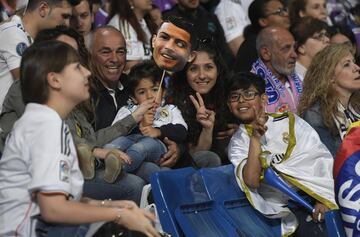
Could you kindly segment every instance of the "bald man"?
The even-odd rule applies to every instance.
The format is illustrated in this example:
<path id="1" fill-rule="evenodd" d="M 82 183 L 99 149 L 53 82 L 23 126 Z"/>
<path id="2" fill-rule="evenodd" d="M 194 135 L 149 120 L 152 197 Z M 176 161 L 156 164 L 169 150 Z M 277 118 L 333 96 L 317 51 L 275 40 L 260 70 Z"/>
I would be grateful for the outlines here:
<path id="1" fill-rule="evenodd" d="M 129 95 L 125 85 L 127 79 L 126 75 L 122 73 L 126 63 L 126 44 L 123 35 L 115 28 L 111 26 L 103 26 L 96 29 L 93 36 L 92 45 L 92 59 L 94 70 L 96 93 L 93 93 L 92 98 L 96 105 L 95 131 L 96 130 L 110 126 L 119 108 L 127 104 Z"/>
<path id="2" fill-rule="evenodd" d="M 266 111 L 271 113 L 291 111 L 291 112 L 296 113 L 299 100 L 302 90 L 302 83 L 298 76 L 294 73 L 297 55 L 295 51 L 295 41 L 292 35 L 287 29 L 279 27 L 268 27 L 261 30 L 257 38 L 256 45 L 259 58 L 252 66 L 252 72 L 263 77 L 266 83 L 266 93 L 269 98 L 267 104 Z"/>

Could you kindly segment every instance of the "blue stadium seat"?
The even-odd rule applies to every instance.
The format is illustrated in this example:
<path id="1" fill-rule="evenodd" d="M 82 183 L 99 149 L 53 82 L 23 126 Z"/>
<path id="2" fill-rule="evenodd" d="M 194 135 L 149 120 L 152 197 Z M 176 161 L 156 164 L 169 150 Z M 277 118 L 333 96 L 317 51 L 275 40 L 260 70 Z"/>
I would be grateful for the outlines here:
<path id="1" fill-rule="evenodd" d="M 176 170 L 164 171 L 153 174 L 151 177 L 152 194 L 154 198 L 159 217 L 163 230 L 175 237 L 179 237 L 184 236 L 175 218 L 175 210 L 182 205 L 192 203 L 208 201 L 210 200 L 207 194 L 206 194 L 202 180 L 193 168 L 185 168 Z"/>
<path id="2" fill-rule="evenodd" d="M 163 230 L 173 236 L 178 237 L 186 236 L 187 237 L 209 236 L 230 237 L 240 236 L 236 233 L 236 228 L 227 221 L 221 214 L 216 203 L 209 198 L 200 173 L 191 168 L 181 169 L 161 172 L 153 174 L 151 178 L 151 182 L 153 194 L 159 217 Z"/>
<path id="3" fill-rule="evenodd" d="M 184 232 L 186 237 L 228 237 L 245 236 L 241 233 L 237 233 L 235 228 L 223 217 L 219 211 L 215 201 L 209 201 L 200 203 L 188 204 L 182 205 L 176 209 L 175 215 L 178 222 Z"/>
<path id="4" fill-rule="evenodd" d="M 240 189 L 236 181 L 234 173 L 234 166 L 232 165 L 221 166 L 221 167 L 202 169 L 199 171 L 204 182 L 208 194 L 211 199 L 216 201 L 220 207 L 223 216 L 236 228 L 238 233 L 242 233 L 243 236 L 254 237 L 261 237 L 280 236 L 281 234 L 280 219 L 270 219 L 265 217 L 259 212 L 254 209 L 248 201 L 244 193 Z"/>

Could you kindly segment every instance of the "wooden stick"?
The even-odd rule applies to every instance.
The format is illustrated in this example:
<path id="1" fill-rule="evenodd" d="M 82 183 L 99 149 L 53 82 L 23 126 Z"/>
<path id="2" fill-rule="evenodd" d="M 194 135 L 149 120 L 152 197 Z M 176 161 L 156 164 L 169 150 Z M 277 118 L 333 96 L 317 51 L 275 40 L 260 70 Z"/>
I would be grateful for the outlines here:
<path id="1" fill-rule="evenodd" d="M 162 75 L 161 80 L 159 85 L 159 89 L 156 95 L 155 100 L 155 102 L 156 104 L 159 98 L 157 97 L 159 97 L 162 86 L 163 80 L 165 75 L 165 71 L 164 69 Z M 159 104 L 160 106 L 161 103 L 161 99 Z"/>

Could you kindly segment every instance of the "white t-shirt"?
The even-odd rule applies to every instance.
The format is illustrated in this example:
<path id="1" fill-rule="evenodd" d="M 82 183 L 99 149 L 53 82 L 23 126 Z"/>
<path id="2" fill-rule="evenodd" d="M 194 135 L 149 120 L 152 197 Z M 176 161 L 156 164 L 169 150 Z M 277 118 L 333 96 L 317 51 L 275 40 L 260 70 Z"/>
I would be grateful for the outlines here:
<path id="1" fill-rule="evenodd" d="M 151 51 L 150 44 L 151 34 L 148 28 L 144 19 L 139 22 L 143 31 L 145 32 L 146 36 L 146 44 L 138 40 L 136 32 L 132 26 L 125 20 L 120 20 L 119 15 L 114 15 L 111 19 L 108 24 L 109 25 L 113 26 L 119 30 L 120 30 L 124 37 L 126 41 L 127 54 L 126 57 L 128 61 L 135 60 L 145 60 L 151 58 Z"/>
<path id="2" fill-rule="evenodd" d="M 22 21 L 20 17 L 15 15 L 0 25 L 0 112 L 1 112 L 4 99 L 14 79 L 9 71 L 20 67 L 21 58 L 22 54 L 28 46 L 32 43 L 32 39 L 26 32 L 23 26 Z"/>
<path id="3" fill-rule="evenodd" d="M 34 200 L 34 193 L 38 191 L 45 192 L 49 192 L 64 193 L 74 200 L 80 200 L 82 193 L 83 177 L 79 168 L 75 147 L 68 127 L 54 110 L 44 105 L 29 103 L 26 107 L 25 111 L 21 118 L 16 122 L 12 131 L 7 138 L 6 144 L 3 155 L 0 161 L 0 221 L 1 225 L 0 232 L 0 236 L 21 236 L 26 237 L 35 236 L 34 232 L 34 228 L 36 224 L 36 216 L 40 214 L 39 204 Z"/>
<path id="4" fill-rule="evenodd" d="M 186 123 L 183 118 L 181 114 L 181 112 L 176 106 L 171 104 L 168 104 L 157 108 L 154 118 L 153 127 L 159 128 L 160 127 L 167 124 L 179 124 L 183 125 L 186 129 L 188 128 Z M 113 124 L 117 122 L 131 114 L 137 109 L 138 105 L 132 105 L 129 105 L 121 107 L 117 113 L 117 114 L 113 122 Z"/>
<path id="5" fill-rule="evenodd" d="M 215 10 L 215 14 L 216 14 L 224 30 L 225 34 L 226 41 L 229 42 L 239 36 L 242 36 L 245 27 L 251 23 L 248 17 L 248 10 L 249 4 L 253 1 L 247 0 L 248 1 L 232 0 L 221 0 L 217 6 Z"/>

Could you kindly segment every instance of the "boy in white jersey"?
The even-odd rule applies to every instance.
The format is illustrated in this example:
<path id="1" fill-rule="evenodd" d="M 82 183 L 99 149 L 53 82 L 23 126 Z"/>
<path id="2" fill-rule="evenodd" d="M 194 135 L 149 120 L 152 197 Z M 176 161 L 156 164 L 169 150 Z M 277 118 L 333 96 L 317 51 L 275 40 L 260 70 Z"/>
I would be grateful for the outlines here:
<path id="1" fill-rule="evenodd" d="M 113 221 L 128 228 L 142 232 L 150 236 L 159 237 L 151 223 L 152 216 L 139 209 L 133 202 L 123 201 L 97 201 L 82 197 L 83 178 L 78 165 L 76 150 L 69 130 L 63 120 L 76 105 L 89 98 L 88 78 L 91 73 L 81 65 L 78 54 L 71 46 L 59 41 L 47 41 L 33 44 L 24 53 L 21 65 L 21 76 L 22 94 L 26 106 L 24 114 L 15 124 L 7 139 L 4 152 L 0 162 L 0 236 L 19 236 L 26 237 L 39 236 L 43 237 L 64 236 L 85 236 L 88 229 L 87 223 Z M 48 57 L 55 54 L 57 57 Z"/>
<path id="2" fill-rule="evenodd" d="M 262 78 L 250 73 L 237 73 L 231 79 L 228 86 L 229 95 L 228 104 L 231 111 L 242 123 L 232 138 L 229 147 L 228 155 L 235 168 L 235 172 L 239 186 L 245 193 L 251 204 L 259 211 L 269 218 L 281 218 L 282 222 L 281 229 L 282 235 L 293 234 L 297 228 L 296 236 L 326 236 L 325 225 L 315 225 L 313 221 L 308 221 L 308 213 L 301 208 L 291 209 L 287 207 L 289 198 L 280 191 L 268 185 L 263 179 L 264 168 L 271 167 L 287 181 L 294 189 L 303 191 L 314 199 L 315 209 L 313 216 L 314 222 L 322 222 L 326 211 L 337 208 L 334 198 L 334 190 L 332 174 L 333 159 L 326 147 L 322 144 L 318 135 L 313 128 L 300 118 L 291 113 L 277 114 L 266 114 L 264 109 L 267 102 L 267 97 L 265 93 L 265 84 Z"/>

